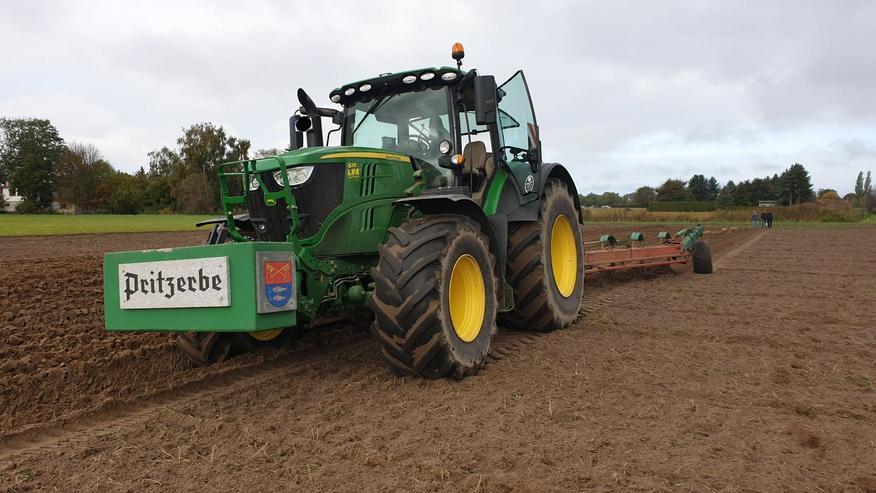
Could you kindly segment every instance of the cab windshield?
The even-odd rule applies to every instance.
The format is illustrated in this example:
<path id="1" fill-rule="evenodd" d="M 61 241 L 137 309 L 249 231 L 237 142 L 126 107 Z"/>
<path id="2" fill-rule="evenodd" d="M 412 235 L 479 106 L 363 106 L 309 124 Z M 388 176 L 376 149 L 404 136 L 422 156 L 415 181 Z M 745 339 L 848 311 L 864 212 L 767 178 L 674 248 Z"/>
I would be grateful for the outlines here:
<path id="1" fill-rule="evenodd" d="M 442 141 L 454 142 L 450 120 L 448 88 L 439 87 L 415 92 L 382 94 L 368 101 L 358 102 L 345 108 L 344 115 L 343 144 L 349 146 L 363 146 L 394 151 L 421 159 L 437 167 L 440 155 L 439 146 Z"/>

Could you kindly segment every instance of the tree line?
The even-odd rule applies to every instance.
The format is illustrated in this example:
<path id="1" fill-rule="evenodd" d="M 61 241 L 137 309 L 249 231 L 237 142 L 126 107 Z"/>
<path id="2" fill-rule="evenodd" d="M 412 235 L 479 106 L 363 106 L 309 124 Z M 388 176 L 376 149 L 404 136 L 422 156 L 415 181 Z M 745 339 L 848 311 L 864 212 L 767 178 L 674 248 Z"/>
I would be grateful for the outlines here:
<path id="1" fill-rule="evenodd" d="M 218 211 L 221 205 L 216 167 L 223 162 L 250 158 L 251 143 L 248 139 L 231 136 L 223 127 L 208 123 L 199 123 L 183 129 L 174 146 L 165 146 L 147 153 L 148 164 L 132 174 L 118 170 L 106 160 L 93 144 L 74 142 L 66 143 L 49 120 L 34 118 L 0 119 L 0 187 L 8 181 L 24 199 L 16 210 L 28 213 L 48 211 L 55 200 L 63 204 L 74 204 L 80 213 L 208 213 Z M 610 192 L 582 195 L 581 202 L 586 207 L 617 206 L 646 206 L 655 201 L 688 201 L 711 202 L 723 207 L 755 206 L 762 201 L 774 201 L 786 205 L 811 202 L 835 190 L 824 189 L 814 192 L 810 175 L 802 164 L 795 163 L 780 174 L 736 182 L 731 180 L 722 185 L 714 178 L 695 173 L 689 180 L 668 179 L 657 187 L 643 186 L 626 195 Z M 874 203 L 870 171 L 857 175 L 854 191 L 842 199 L 872 211 Z M 252 157 L 278 154 L 277 148 L 256 151 Z"/>
<path id="2" fill-rule="evenodd" d="M 876 205 L 871 184 L 871 175 L 869 171 L 859 173 L 856 181 L 855 192 L 840 198 L 835 190 L 825 189 L 814 190 L 810 174 L 801 163 L 795 163 L 783 171 L 763 178 L 755 178 L 737 182 L 731 180 L 721 185 L 714 176 L 707 178 L 702 174 L 696 174 L 686 181 L 678 179 L 667 179 L 659 187 L 643 186 L 631 193 L 623 195 L 613 192 L 607 192 L 600 194 L 593 193 L 579 196 L 584 207 L 623 206 L 648 207 L 652 202 L 659 201 L 686 202 L 691 201 L 710 202 L 722 207 L 745 206 L 756 206 L 763 201 L 774 201 L 778 204 L 793 205 L 811 202 L 824 197 L 832 191 L 836 198 L 870 210 Z"/>
<path id="3" fill-rule="evenodd" d="M 220 163 L 250 158 L 250 140 L 230 135 L 223 127 L 208 123 L 198 123 L 184 129 L 174 146 L 165 146 L 147 153 L 148 164 L 132 174 L 118 170 L 104 158 L 98 148 L 91 144 L 65 141 L 49 120 L 34 118 L 8 119 L 3 117 L 0 121 L 0 187 L 8 181 L 23 199 L 16 211 L 26 213 L 47 212 L 53 201 L 75 205 L 77 212 L 129 214 L 144 213 L 208 213 L 217 211 L 221 206 L 216 168 Z M 277 149 L 258 150 L 254 156 L 277 154 Z"/>

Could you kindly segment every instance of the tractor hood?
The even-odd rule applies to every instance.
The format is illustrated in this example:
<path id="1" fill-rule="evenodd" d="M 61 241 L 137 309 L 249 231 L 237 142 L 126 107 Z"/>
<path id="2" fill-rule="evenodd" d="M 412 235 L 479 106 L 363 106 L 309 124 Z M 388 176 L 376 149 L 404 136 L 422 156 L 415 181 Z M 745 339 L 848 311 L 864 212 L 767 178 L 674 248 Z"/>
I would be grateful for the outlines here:
<path id="1" fill-rule="evenodd" d="M 256 159 L 256 171 L 261 172 L 279 170 L 281 164 L 288 168 L 305 165 L 311 166 L 320 164 L 362 160 L 372 161 L 379 160 L 390 161 L 398 163 L 412 163 L 412 158 L 406 155 L 381 149 L 366 147 L 344 146 L 334 146 L 330 147 L 315 147 L 298 149 L 275 156 Z"/>
<path id="2" fill-rule="evenodd" d="M 423 163 L 410 156 L 378 148 L 346 146 L 301 148 L 275 156 L 223 164 L 218 167 L 223 206 L 227 216 L 245 207 L 252 223 L 251 237 L 260 241 L 282 242 L 298 240 L 320 241 L 320 235 L 333 235 L 339 238 L 358 237 L 371 233 L 372 228 L 351 230 L 352 224 L 367 216 L 369 221 L 375 205 L 366 203 L 374 201 L 385 201 L 379 205 L 381 216 L 391 213 L 392 201 L 405 196 L 405 191 L 415 184 L 414 173 Z"/>

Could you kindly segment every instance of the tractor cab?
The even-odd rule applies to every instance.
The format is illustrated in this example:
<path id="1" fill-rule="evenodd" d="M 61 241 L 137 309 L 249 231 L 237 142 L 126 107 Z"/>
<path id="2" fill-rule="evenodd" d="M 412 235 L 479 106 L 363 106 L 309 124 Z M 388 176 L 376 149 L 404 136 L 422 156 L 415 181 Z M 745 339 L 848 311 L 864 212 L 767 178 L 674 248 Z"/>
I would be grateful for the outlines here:
<path id="1" fill-rule="evenodd" d="M 421 171 L 425 190 L 461 193 L 481 203 L 490 179 L 499 167 L 506 166 L 520 186 L 521 196 L 531 192 L 535 185 L 533 178 L 540 164 L 540 145 L 534 113 L 523 73 L 519 71 L 497 89 L 494 77 L 461 70 L 462 48 L 459 44 L 453 51 L 458 67 L 434 67 L 387 74 L 339 86 L 329 94 L 330 100 L 343 106 L 342 110 L 316 108 L 303 91 L 298 92 L 303 105 L 290 122 L 290 149 L 298 149 L 307 143 L 308 147 L 323 145 L 320 116 L 330 117 L 339 127 L 329 132 L 329 142 L 336 131 L 340 131 L 340 144 L 345 147 L 366 148 L 409 156 Z"/>

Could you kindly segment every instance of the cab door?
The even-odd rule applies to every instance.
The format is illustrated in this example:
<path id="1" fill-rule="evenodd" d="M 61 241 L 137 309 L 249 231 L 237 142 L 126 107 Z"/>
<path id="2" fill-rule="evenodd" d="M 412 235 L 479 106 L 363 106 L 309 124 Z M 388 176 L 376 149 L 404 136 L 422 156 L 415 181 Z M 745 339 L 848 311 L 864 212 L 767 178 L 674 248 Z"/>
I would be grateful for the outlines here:
<path id="1" fill-rule="evenodd" d="M 530 95 L 523 71 L 518 71 L 499 87 L 499 128 L 501 136 L 501 148 L 502 158 L 507 164 L 524 204 L 537 199 L 540 188 L 538 181 L 541 155 L 537 124 Z"/>

